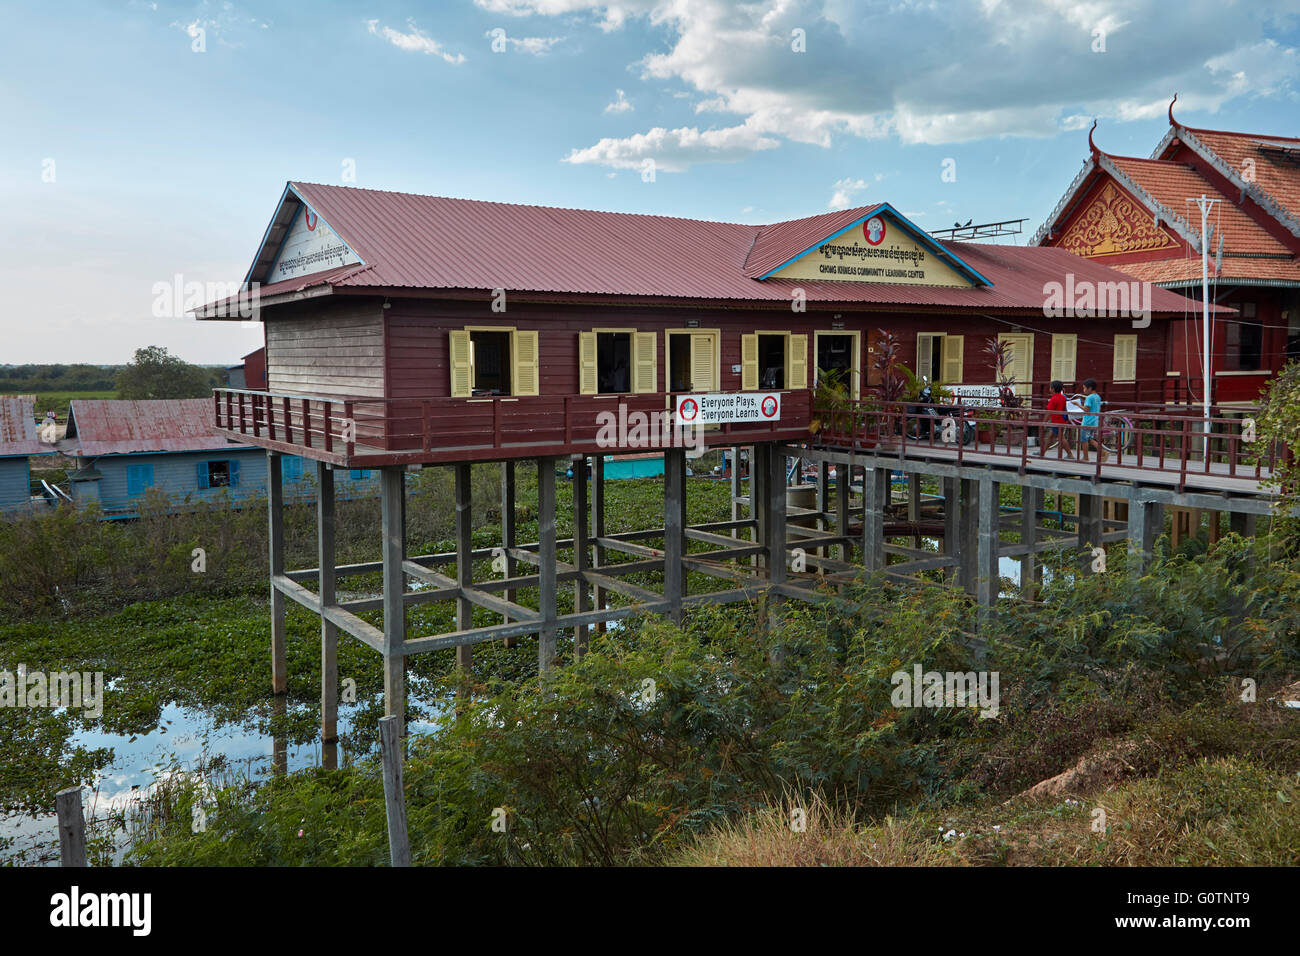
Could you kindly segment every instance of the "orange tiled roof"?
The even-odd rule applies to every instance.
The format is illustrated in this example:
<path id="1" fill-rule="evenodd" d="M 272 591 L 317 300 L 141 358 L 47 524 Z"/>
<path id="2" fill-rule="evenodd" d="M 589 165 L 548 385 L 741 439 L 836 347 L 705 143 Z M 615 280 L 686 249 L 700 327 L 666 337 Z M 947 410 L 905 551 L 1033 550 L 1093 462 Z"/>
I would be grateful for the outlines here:
<path id="1" fill-rule="evenodd" d="M 1272 236 L 1238 206 L 1234 198 L 1224 195 L 1191 166 L 1171 161 L 1122 157 L 1106 154 L 1106 158 L 1150 196 L 1192 226 L 1193 231 L 1199 235 L 1200 221 L 1197 206 L 1184 200 L 1202 195 L 1219 200 L 1210 213 L 1210 223 L 1224 235 L 1224 252 L 1279 255 L 1291 255 L 1290 250 L 1281 242 Z M 1212 235 L 1211 250 L 1217 251 L 1218 239 Z"/>
<path id="2" fill-rule="evenodd" d="M 1212 259 L 1210 263 L 1210 281 L 1215 282 L 1278 280 L 1300 283 L 1300 262 L 1271 259 L 1239 258 L 1224 257 L 1220 272 L 1216 276 Z M 1201 261 L 1198 255 L 1190 258 L 1168 259 L 1134 263 L 1113 263 L 1112 267 L 1142 281 L 1165 283 L 1193 281 L 1199 283 L 1201 276 Z"/>
<path id="3" fill-rule="evenodd" d="M 1300 219 L 1300 139 L 1183 127 L 1187 131 L 1241 175 L 1250 167 L 1256 186 L 1294 218 Z M 1269 148 L 1269 144 L 1276 144 L 1275 148 Z"/>

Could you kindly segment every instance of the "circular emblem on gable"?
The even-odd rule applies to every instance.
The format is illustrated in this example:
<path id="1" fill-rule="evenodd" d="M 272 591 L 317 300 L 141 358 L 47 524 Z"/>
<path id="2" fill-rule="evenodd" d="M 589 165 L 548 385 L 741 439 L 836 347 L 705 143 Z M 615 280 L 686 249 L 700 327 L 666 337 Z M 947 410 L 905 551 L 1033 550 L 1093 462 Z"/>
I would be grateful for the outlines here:
<path id="1" fill-rule="evenodd" d="M 886 227 L 884 220 L 878 216 L 874 216 L 864 222 L 863 227 L 864 236 L 867 242 L 872 245 L 878 245 L 885 239 Z"/>
<path id="2" fill-rule="evenodd" d="M 306 227 L 310 231 L 315 229 L 318 221 L 318 216 L 309 209 L 307 209 L 304 216 Z"/>

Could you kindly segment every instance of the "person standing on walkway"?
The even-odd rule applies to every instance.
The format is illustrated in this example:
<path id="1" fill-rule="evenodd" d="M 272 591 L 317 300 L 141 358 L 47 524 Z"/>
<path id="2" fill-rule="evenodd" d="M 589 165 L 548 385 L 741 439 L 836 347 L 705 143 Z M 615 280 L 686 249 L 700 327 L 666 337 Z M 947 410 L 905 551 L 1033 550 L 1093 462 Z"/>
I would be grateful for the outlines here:
<path id="1" fill-rule="evenodd" d="M 1054 379 L 1051 383 L 1052 394 L 1046 406 L 1050 414 L 1049 421 L 1050 434 L 1044 434 L 1045 441 L 1041 442 L 1040 454 L 1045 455 L 1053 445 L 1058 444 L 1066 457 L 1074 458 L 1073 451 L 1067 428 L 1067 420 L 1064 414 L 1067 407 L 1067 402 L 1063 389 L 1063 382 Z"/>
<path id="2" fill-rule="evenodd" d="M 1094 379 L 1090 378 L 1083 383 L 1085 392 L 1084 408 L 1085 412 L 1082 422 L 1080 457 L 1083 461 L 1089 460 L 1088 452 L 1090 448 L 1096 450 L 1100 461 L 1104 464 L 1108 457 L 1107 452 L 1101 447 L 1099 435 L 1099 416 L 1102 402 Z"/>

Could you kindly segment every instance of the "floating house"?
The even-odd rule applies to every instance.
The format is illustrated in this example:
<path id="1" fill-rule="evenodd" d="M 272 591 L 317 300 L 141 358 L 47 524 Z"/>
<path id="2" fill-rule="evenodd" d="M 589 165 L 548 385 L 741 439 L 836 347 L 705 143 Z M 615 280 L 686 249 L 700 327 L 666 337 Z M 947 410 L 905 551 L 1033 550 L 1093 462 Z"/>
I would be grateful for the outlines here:
<path id="1" fill-rule="evenodd" d="M 79 506 L 97 505 L 109 516 L 129 517 L 137 514 L 141 499 L 151 492 L 164 495 L 176 508 L 210 499 L 238 502 L 267 494 L 266 455 L 255 445 L 232 441 L 212 426 L 212 402 L 206 398 L 181 400 L 75 400 L 71 403 L 66 434 L 59 449 L 77 462 L 68 474 L 70 495 Z M 314 486 L 298 459 L 285 459 L 284 472 L 291 496 L 312 497 Z M 348 471 L 341 481 L 349 494 L 374 493 L 375 482 L 361 469 Z"/>
<path id="2" fill-rule="evenodd" d="M 1149 159 L 1104 153 L 1089 134 L 1089 156 L 1077 177 L 1034 238 L 1036 244 L 1065 249 L 1143 281 L 1200 299 L 1202 287 L 1202 219 L 1195 200 L 1203 196 L 1213 202 L 1208 214 L 1208 273 L 1211 301 L 1235 309 L 1235 314 L 1211 319 L 1210 361 L 1211 401 L 1217 405 L 1256 402 L 1263 384 L 1290 359 L 1300 358 L 1300 139 L 1188 127 L 1176 120 L 1170 103 L 1169 129 Z M 1186 314 L 1171 323 L 1162 375 L 1169 379 L 1169 388 L 1200 402 L 1204 388 L 1204 333 L 1200 304 L 1192 301 Z"/>
<path id="3" fill-rule="evenodd" d="M 0 396 L 0 512 L 9 515 L 29 513 L 32 509 L 30 457 L 54 454 L 53 447 L 38 441 L 33 396 Z"/>

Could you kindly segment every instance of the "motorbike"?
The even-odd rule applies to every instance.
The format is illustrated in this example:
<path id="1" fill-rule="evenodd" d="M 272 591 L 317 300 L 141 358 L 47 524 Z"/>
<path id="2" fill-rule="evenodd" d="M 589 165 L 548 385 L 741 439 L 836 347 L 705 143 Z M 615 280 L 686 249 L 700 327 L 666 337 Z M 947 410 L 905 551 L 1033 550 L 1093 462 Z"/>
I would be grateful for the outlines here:
<path id="1" fill-rule="evenodd" d="M 962 445 L 970 445 L 974 443 L 976 435 L 975 425 L 968 418 L 969 412 L 961 406 L 940 406 L 932 403 L 933 391 L 930 383 L 926 382 L 917 397 L 916 403 L 908 405 L 908 436 L 914 439 L 942 438 L 944 419 L 952 418 L 961 430 Z"/>

